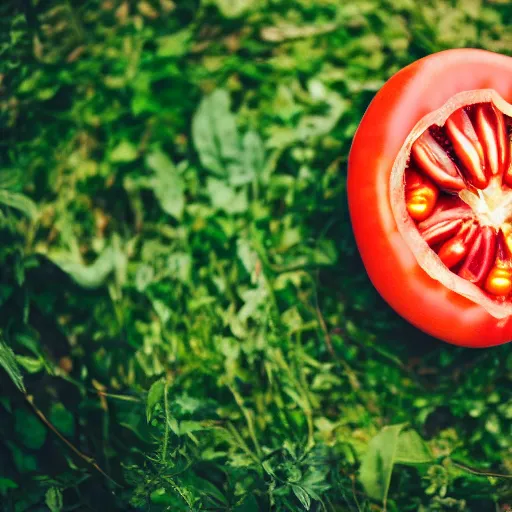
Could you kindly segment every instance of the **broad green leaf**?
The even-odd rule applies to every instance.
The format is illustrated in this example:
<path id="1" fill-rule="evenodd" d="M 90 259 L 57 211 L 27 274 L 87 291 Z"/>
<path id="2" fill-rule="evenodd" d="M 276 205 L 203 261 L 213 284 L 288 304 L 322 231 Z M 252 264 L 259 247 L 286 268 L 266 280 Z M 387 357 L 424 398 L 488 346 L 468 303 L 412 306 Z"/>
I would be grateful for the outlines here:
<path id="1" fill-rule="evenodd" d="M 21 372 L 15 356 L 12 350 L 0 339 L 0 366 L 3 367 L 13 382 L 20 391 L 26 392 Z"/>
<path id="2" fill-rule="evenodd" d="M 51 512 L 61 512 L 63 508 L 63 497 L 62 493 L 59 489 L 55 487 L 51 487 L 46 493 L 45 498 L 45 502 Z"/>
<path id="3" fill-rule="evenodd" d="M 374 499 L 385 502 L 387 497 L 396 453 L 399 435 L 405 424 L 393 425 L 395 426 L 384 427 L 370 442 L 367 451 L 363 457 L 360 469 L 360 480 L 369 496 Z"/>
<path id="4" fill-rule="evenodd" d="M 218 176 L 227 178 L 240 172 L 240 157 L 239 136 L 234 115 L 230 112 L 230 99 L 226 90 L 218 89 L 202 100 L 194 116 L 192 123 L 192 137 L 201 162 L 204 167 Z"/>
<path id="5" fill-rule="evenodd" d="M 37 207 L 33 201 L 24 195 L 16 192 L 13 192 L 6 190 L 1 189 L 0 192 L 0 206 L 5 206 L 16 209 L 22 213 L 26 216 L 31 219 L 35 218 L 37 214 Z"/>
<path id="6" fill-rule="evenodd" d="M 158 200 L 160 205 L 164 211 L 178 220 L 181 220 L 185 204 L 184 183 L 180 174 L 168 156 L 159 150 L 155 150 L 146 157 L 146 163 L 149 168 L 154 171 L 153 190 Z"/>
<path id="7" fill-rule="evenodd" d="M 360 480 L 369 496 L 384 503 L 386 501 L 394 465 L 398 463 L 412 465 L 432 462 L 433 459 L 426 444 L 414 430 L 404 430 L 407 424 L 399 424 L 383 428 L 370 442 L 367 451 L 362 460 L 360 471 Z"/>
<path id="8" fill-rule="evenodd" d="M 221 181 L 210 177 L 207 181 L 207 190 L 213 206 L 229 213 L 242 213 L 246 211 L 248 207 L 247 196 L 246 192 L 243 190 L 236 192 L 233 188 Z"/>
<path id="9" fill-rule="evenodd" d="M 147 421 L 150 422 L 151 420 L 153 411 L 156 405 L 162 400 L 164 395 L 165 385 L 163 379 L 159 379 L 152 384 L 148 392 L 147 400 L 146 405 L 146 413 Z"/>
<path id="10" fill-rule="evenodd" d="M 46 440 L 47 431 L 45 427 L 34 414 L 24 409 L 19 408 L 14 411 L 15 426 L 15 430 L 21 442 L 28 448 L 35 450 L 40 449 Z"/>
<path id="11" fill-rule="evenodd" d="M 396 453 L 395 454 L 395 463 L 409 465 L 429 463 L 433 462 L 433 457 L 428 446 L 418 433 L 414 429 L 401 431 L 399 436 Z"/>
<path id="12" fill-rule="evenodd" d="M 65 272 L 79 285 L 85 288 L 94 289 L 103 285 L 109 276 L 115 270 L 116 255 L 114 249 L 109 247 L 104 250 L 92 265 L 86 265 L 72 261 L 66 260 L 61 256 L 51 258 L 53 262 L 61 268 Z"/>

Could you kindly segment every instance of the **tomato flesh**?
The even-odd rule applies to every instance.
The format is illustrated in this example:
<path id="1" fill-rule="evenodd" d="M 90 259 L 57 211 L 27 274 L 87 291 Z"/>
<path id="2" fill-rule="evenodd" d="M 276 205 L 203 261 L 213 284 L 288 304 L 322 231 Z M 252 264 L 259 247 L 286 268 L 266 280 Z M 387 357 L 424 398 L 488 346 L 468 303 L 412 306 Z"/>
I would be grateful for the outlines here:
<path id="1" fill-rule="evenodd" d="M 486 347 L 507 342 L 512 339 L 512 316 L 498 318 L 479 304 L 458 293 L 425 272 L 399 230 L 394 216 L 390 198 L 390 177 L 395 160 L 411 130 L 426 115 L 439 109 L 451 98 L 461 92 L 492 88 L 507 102 L 512 102 L 512 58 L 480 50 L 460 49 L 434 54 L 412 64 L 392 77 L 377 94 L 365 114 L 354 139 L 349 159 L 348 191 L 350 212 L 356 240 L 370 279 L 387 302 L 400 314 L 417 327 L 433 336 L 454 344 L 473 347 Z M 476 149 L 464 164 L 474 174 L 477 185 L 484 188 L 490 180 L 490 174 L 478 174 L 486 148 L 485 131 L 493 119 L 491 111 L 485 106 L 476 129 L 485 147 Z M 454 140 L 460 140 L 460 147 L 467 147 L 467 141 L 474 137 L 463 114 L 454 117 L 448 127 Z M 483 286 L 489 286 L 493 291 L 506 292 L 512 285 L 503 274 L 490 272 Z M 503 165 L 499 148 L 486 157 L 486 164 L 492 175 Z M 479 234 L 472 242 L 484 257 L 490 244 Z M 459 247 L 448 247 L 445 253 L 450 263 L 457 265 L 456 257 L 463 250 Z M 368 215 L 368 204 L 376 205 L 376 210 L 372 215 Z M 451 186 L 461 188 L 454 178 Z M 467 272 L 479 273 L 470 267 Z"/>

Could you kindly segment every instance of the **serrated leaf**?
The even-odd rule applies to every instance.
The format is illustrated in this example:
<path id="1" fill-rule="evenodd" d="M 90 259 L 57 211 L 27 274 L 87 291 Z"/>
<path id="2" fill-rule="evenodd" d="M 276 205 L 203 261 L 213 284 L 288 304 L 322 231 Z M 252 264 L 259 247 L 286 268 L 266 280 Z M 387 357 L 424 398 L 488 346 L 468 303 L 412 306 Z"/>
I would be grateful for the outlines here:
<path id="1" fill-rule="evenodd" d="M 155 150 L 146 157 L 146 163 L 148 167 L 154 171 L 154 175 L 153 190 L 160 205 L 164 211 L 178 220 L 181 220 L 185 205 L 184 183 L 180 174 L 168 156 L 159 150 Z"/>
<path id="2" fill-rule="evenodd" d="M 62 256 L 56 257 L 51 257 L 52 261 L 71 277 L 78 285 L 88 289 L 94 289 L 103 285 L 111 273 L 114 271 L 116 263 L 116 255 L 114 249 L 110 247 L 104 250 L 92 265 L 88 266 L 74 261 L 66 261 Z"/>
<path id="3" fill-rule="evenodd" d="M 194 116 L 192 124 L 192 137 L 202 165 L 207 169 L 220 177 L 227 177 L 238 172 L 241 164 L 240 157 L 239 136 L 234 115 L 230 112 L 230 99 L 226 90 L 218 89 L 202 100 Z"/>
<path id="4" fill-rule="evenodd" d="M 0 205 L 6 206 L 17 210 L 25 215 L 31 219 L 35 218 L 37 214 L 37 207 L 35 203 L 30 199 L 24 195 L 16 192 L 13 192 L 6 190 L 1 189 L 0 192 Z"/>
<path id="5" fill-rule="evenodd" d="M 26 391 L 24 384 L 22 375 L 14 353 L 1 339 L 0 342 L 0 365 L 7 373 L 13 382 L 19 390 L 25 393 Z"/>
<path id="6" fill-rule="evenodd" d="M 165 385 L 163 380 L 159 379 L 153 383 L 148 392 L 146 404 L 146 413 L 147 421 L 150 422 L 154 408 L 163 398 L 165 389 Z"/>

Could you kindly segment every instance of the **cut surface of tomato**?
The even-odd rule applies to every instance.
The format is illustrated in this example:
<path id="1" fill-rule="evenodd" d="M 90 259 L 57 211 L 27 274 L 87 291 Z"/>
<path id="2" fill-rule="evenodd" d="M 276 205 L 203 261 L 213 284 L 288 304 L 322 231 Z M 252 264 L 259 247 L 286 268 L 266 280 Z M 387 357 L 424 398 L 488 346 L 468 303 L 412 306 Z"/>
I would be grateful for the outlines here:
<path id="1" fill-rule="evenodd" d="M 351 218 L 357 244 L 370 279 L 387 302 L 401 315 L 423 331 L 447 342 L 470 347 L 488 347 L 512 340 L 512 167 L 511 163 L 512 103 L 512 58 L 480 50 L 460 49 L 438 53 L 417 61 L 394 75 L 381 89 L 369 106 L 355 135 L 349 158 L 348 195 Z"/>

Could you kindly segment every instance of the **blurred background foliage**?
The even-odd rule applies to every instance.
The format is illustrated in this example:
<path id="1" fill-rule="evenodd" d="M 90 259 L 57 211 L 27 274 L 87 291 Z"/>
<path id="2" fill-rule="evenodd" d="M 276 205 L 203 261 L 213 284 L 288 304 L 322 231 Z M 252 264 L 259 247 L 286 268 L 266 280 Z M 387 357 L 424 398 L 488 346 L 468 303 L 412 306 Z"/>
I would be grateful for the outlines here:
<path id="1" fill-rule="evenodd" d="M 0 6 L 0 361 L 0 499 L 5 511 L 137 510 L 314 511 L 505 511 L 512 502 L 512 431 L 512 357 L 508 346 L 472 352 L 439 343 L 404 323 L 378 296 L 365 274 L 351 232 L 345 195 L 346 163 L 352 137 L 368 103 L 390 74 L 428 53 L 455 47 L 480 47 L 507 54 L 512 49 L 512 8 L 508 1 L 458 0 L 201 0 L 6 0 Z"/>

